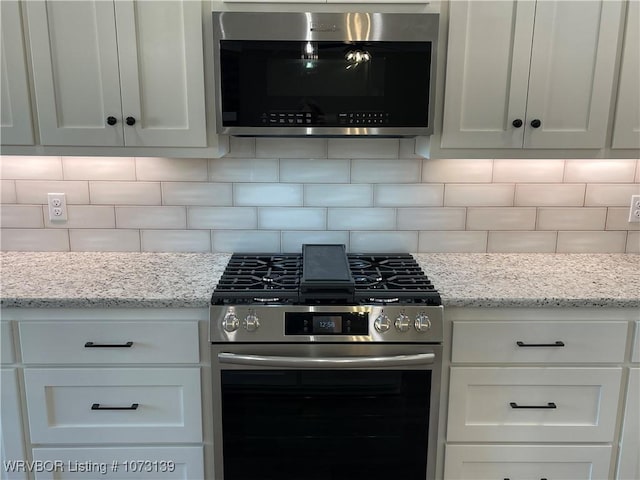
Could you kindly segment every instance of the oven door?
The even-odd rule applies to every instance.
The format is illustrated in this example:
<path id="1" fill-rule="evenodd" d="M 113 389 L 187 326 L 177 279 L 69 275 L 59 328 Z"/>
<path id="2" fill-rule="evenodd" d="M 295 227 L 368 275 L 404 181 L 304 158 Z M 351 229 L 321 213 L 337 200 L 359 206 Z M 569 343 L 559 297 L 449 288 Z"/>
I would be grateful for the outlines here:
<path id="1" fill-rule="evenodd" d="M 351 480 L 355 478 L 421 480 L 434 479 L 441 368 L 441 345 L 324 344 L 227 344 L 213 346 L 213 371 L 215 478 L 219 480 Z"/>

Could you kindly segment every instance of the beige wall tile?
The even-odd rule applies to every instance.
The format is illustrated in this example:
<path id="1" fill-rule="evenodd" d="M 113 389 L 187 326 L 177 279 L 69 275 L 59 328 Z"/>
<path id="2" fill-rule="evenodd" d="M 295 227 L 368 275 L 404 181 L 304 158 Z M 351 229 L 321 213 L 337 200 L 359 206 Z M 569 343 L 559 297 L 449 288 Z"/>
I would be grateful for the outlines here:
<path id="1" fill-rule="evenodd" d="M 264 231 L 221 231 L 217 230 L 212 232 L 212 251 L 227 253 L 242 252 L 265 253 L 280 252 L 280 232 Z"/>
<path id="2" fill-rule="evenodd" d="M 343 159 L 282 159 L 280 162 L 280 182 L 317 183 L 348 183 L 350 179 L 350 161 Z"/>
<path id="3" fill-rule="evenodd" d="M 327 140 L 320 138 L 274 138 L 264 137 L 255 139 L 256 158 L 327 158 Z"/>
<path id="4" fill-rule="evenodd" d="M 95 180 L 132 181 L 136 180 L 135 162 L 133 158 L 119 157 L 62 157 L 63 172 L 65 180 Z"/>
<path id="5" fill-rule="evenodd" d="M 209 230 L 141 230 L 141 250 L 148 252 L 196 252 L 203 253 L 211 251 L 211 236 Z"/>
<path id="6" fill-rule="evenodd" d="M 228 158 L 213 159 L 209 160 L 209 180 L 215 182 L 277 182 L 279 178 L 279 163 L 277 159 L 234 158 Z"/>
<path id="7" fill-rule="evenodd" d="M 182 206 L 145 206 L 137 207 L 119 206 L 115 208 L 117 228 L 140 229 L 182 229 L 186 228 L 186 208 Z"/>
<path id="8" fill-rule="evenodd" d="M 374 188 L 374 205 L 379 206 L 443 206 L 444 185 L 440 184 L 421 184 L 415 185 L 411 184 L 407 185 L 400 184 L 398 185 L 376 185 Z"/>
<path id="9" fill-rule="evenodd" d="M 515 206 L 582 206 L 584 203 L 585 185 L 581 184 L 517 184 L 515 192 Z"/>
<path id="10" fill-rule="evenodd" d="M 228 183 L 182 182 L 162 182 L 162 204 L 167 205 L 229 206 L 232 205 L 232 184 Z"/>
<path id="11" fill-rule="evenodd" d="M 640 184 L 588 184 L 586 188 L 585 206 L 629 206 L 632 195 L 640 194 Z"/>
<path id="12" fill-rule="evenodd" d="M 394 230 L 396 223 L 396 214 L 395 209 L 389 208 L 329 208 L 328 213 L 327 228 L 330 230 Z"/>
<path id="13" fill-rule="evenodd" d="M 565 160 L 560 160 L 536 159 L 530 160 L 526 159 L 502 160 L 494 159 L 493 177 L 493 181 L 499 183 L 561 183 L 563 179 Z"/>
<path id="14" fill-rule="evenodd" d="M 637 160 L 635 177 L 634 182 L 635 183 L 640 183 L 640 159 L 638 160 Z"/>
<path id="15" fill-rule="evenodd" d="M 188 228 L 203 229 L 216 229 L 227 230 L 240 229 L 244 230 L 257 229 L 258 222 L 257 215 L 257 208 L 253 207 L 188 207 Z"/>
<path id="16" fill-rule="evenodd" d="M 379 159 L 356 159 L 351 161 L 351 183 L 416 183 L 420 182 L 421 159 L 395 159 L 391 160 Z"/>
<path id="17" fill-rule="evenodd" d="M 627 232 L 609 231 L 574 232 L 558 231 L 557 253 L 621 253 L 625 252 L 627 236 Z"/>
<path id="18" fill-rule="evenodd" d="M 385 231 L 372 232 L 352 231 L 350 235 L 350 252 L 374 253 L 416 252 L 418 249 L 418 232 L 411 232 L 395 231 L 391 232 Z"/>
<path id="19" fill-rule="evenodd" d="M 207 159 L 185 159 L 146 157 L 135 157 L 136 175 L 137 179 L 143 181 L 204 181 L 208 180 Z"/>
<path id="20" fill-rule="evenodd" d="M 344 244 L 348 250 L 349 244 L 349 232 L 343 231 L 283 231 L 281 240 L 282 244 L 282 252 L 289 253 L 301 253 L 303 244 Z"/>
<path id="21" fill-rule="evenodd" d="M 328 158 L 357 158 L 366 159 L 389 158 L 398 158 L 399 154 L 399 146 L 400 144 L 398 139 L 371 138 L 336 138 L 328 140 Z"/>
<path id="22" fill-rule="evenodd" d="M 629 223 L 629 207 L 607 207 L 606 230 L 640 230 L 640 223 Z"/>
<path id="23" fill-rule="evenodd" d="M 16 203 L 17 198 L 16 193 L 15 180 L 0 180 L 0 203 L 3 204 Z"/>
<path id="24" fill-rule="evenodd" d="M 466 219 L 466 208 L 446 207 L 442 208 L 436 207 L 428 207 L 426 208 L 401 208 L 397 209 L 397 228 L 400 230 L 464 230 Z"/>
<path id="25" fill-rule="evenodd" d="M 626 253 L 636 254 L 640 254 L 640 231 L 633 231 L 628 233 L 626 245 Z"/>
<path id="26" fill-rule="evenodd" d="M 54 156 L 3 156 L 0 156 L 0 176 L 4 179 L 48 180 L 63 180 L 62 163 L 60 157 Z"/>
<path id="27" fill-rule="evenodd" d="M 91 204 L 114 205 L 161 205 L 161 184 L 158 182 L 117 182 L 91 181 L 89 184 Z"/>
<path id="28" fill-rule="evenodd" d="M 493 164 L 494 160 L 484 159 L 424 159 L 422 166 L 422 181 L 432 183 L 491 183 L 492 179 Z"/>
<path id="29" fill-rule="evenodd" d="M 416 153 L 416 142 L 415 138 L 403 138 L 399 140 L 399 158 L 423 158 Z"/>
<path id="30" fill-rule="evenodd" d="M 44 181 L 16 180 L 16 189 L 17 203 L 36 204 L 47 204 L 48 198 L 47 193 L 65 193 L 67 205 L 72 204 L 89 204 L 89 193 L 88 182 L 84 181 Z"/>
<path id="31" fill-rule="evenodd" d="M 366 184 L 349 184 L 345 185 L 325 184 L 308 184 L 304 186 L 304 206 L 325 206 L 348 207 L 365 207 L 373 205 L 373 186 Z"/>
<path id="32" fill-rule="evenodd" d="M 534 230 L 536 221 L 536 209 L 533 207 L 471 207 L 467 209 L 467 217 L 466 226 L 467 230 Z"/>
<path id="33" fill-rule="evenodd" d="M 557 237 L 557 232 L 545 232 L 535 231 L 523 232 L 501 231 L 493 231 L 488 233 L 488 240 L 487 251 L 491 253 L 555 253 Z"/>
<path id="34" fill-rule="evenodd" d="M 579 160 L 567 160 L 566 165 L 564 181 L 569 182 L 596 183 L 629 183 L 633 182 L 636 166 L 636 160 L 618 159 L 581 159 Z"/>
<path id="35" fill-rule="evenodd" d="M 449 252 L 454 253 L 477 253 L 486 252 L 487 246 L 487 231 L 423 231 L 419 233 L 419 252 L 426 253 L 445 253 Z"/>
<path id="36" fill-rule="evenodd" d="M 43 213 L 43 207 L 39 205 L 3 205 L 0 209 L 0 227 L 4 229 L 9 228 L 44 228 Z"/>
<path id="37" fill-rule="evenodd" d="M 48 210 L 48 206 L 40 207 L 44 216 L 45 224 L 47 228 L 90 228 L 94 229 L 101 228 L 115 228 L 115 214 L 114 207 L 110 206 L 91 206 L 69 205 L 67 208 L 68 220 L 64 222 L 53 222 L 49 220 Z"/>
<path id="38" fill-rule="evenodd" d="M 96 251 L 119 252 L 136 252 L 140 251 L 140 234 L 139 230 L 116 229 L 69 229 L 71 251 Z"/>
<path id="39" fill-rule="evenodd" d="M 40 229 L 3 229 L 0 238 L 0 249 L 3 251 L 33 251 L 37 252 L 56 251 L 69 251 L 69 237 L 68 230 Z"/>
<path id="40" fill-rule="evenodd" d="M 537 230 L 603 230 L 606 221 L 607 209 L 603 207 L 593 207 L 589 208 L 581 207 L 543 207 L 538 209 L 538 213 Z"/>
<path id="41" fill-rule="evenodd" d="M 258 223 L 259 229 L 272 230 L 298 229 L 303 230 L 321 230 L 326 229 L 327 219 L 326 221 L 327 213 L 325 208 L 299 207 L 270 207 L 258 209 Z"/>
<path id="42" fill-rule="evenodd" d="M 444 190 L 444 206 L 513 206 L 514 192 L 515 186 L 511 184 L 485 184 L 479 185 L 457 184 L 446 184 Z"/>
<path id="43" fill-rule="evenodd" d="M 247 184 L 243 183 L 234 185 L 234 206 L 303 206 L 303 189 L 302 185 L 296 184 Z"/>

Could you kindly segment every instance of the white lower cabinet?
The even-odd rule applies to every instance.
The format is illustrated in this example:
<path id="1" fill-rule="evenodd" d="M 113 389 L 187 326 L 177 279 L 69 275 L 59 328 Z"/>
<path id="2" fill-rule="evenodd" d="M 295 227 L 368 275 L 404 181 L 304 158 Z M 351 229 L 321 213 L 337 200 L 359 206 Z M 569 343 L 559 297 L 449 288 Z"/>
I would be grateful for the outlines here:
<path id="1" fill-rule="evenodd" d="M 0 457 L 1 462 L 0 479 L 5 480 L 26 480 L 26 471 L 18 466 L 17 462 L 26 460 L 24 449 L 24 443 L 22 431 L 20 405 L 17 375 L 17 368 L 1 368 L 0 373 Z"/>
<path id="2" fill-rule="evenodd" d="M 640 479 L 640 367 L 635 367 L 630 369 L 629 382 L 628 387 L 623 430 L 620 448 L 620 454 L 618 468 L 617 480 L 635 480 Z"/>
<path id="3" fill-rule="evenodd" d="M 566 446 L 478 445 L 452 445 L 446 447 L 445 458 L 445 478 L 452 480 L 521 480 L 525 479 L 582 480 L 605 480 L 608 476 L 611 452 L 611 446 Z"/>

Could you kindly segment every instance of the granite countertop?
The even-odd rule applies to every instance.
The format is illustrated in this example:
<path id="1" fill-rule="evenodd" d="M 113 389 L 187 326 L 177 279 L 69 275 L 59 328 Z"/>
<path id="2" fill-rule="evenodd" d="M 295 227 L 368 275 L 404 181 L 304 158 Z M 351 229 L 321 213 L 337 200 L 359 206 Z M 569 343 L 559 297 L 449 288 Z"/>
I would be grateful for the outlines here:
<path id="1" fill-rule="evenodd" d="M 0 300 L 3 307 L 208 307 L 213 290 L 229 258 L 229 254 L 165 253 L 75 253 L 1 252 Z M 640 307 L 640 255 L 624 254 L 415 254 L 416 258 L 441 294 L 444 306 L 479 307 Z"/>

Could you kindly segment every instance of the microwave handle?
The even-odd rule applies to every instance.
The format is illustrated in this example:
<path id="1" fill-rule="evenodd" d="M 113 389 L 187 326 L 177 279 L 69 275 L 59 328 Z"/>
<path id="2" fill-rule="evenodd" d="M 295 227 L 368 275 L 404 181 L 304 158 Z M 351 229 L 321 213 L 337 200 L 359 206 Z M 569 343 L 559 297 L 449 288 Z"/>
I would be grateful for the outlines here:
<path id="1" fill-rule="evenodd" d="M 219 352 L 218 357 L 220 363 L 242 365 L 295 368 L 354 368 L 391 367 L 434 364 L 436 354 L 430 353 L 392 356 L 368 357 L 294 357 L 284 356 L 250 355 Z"/>

